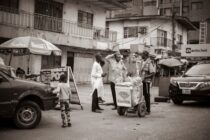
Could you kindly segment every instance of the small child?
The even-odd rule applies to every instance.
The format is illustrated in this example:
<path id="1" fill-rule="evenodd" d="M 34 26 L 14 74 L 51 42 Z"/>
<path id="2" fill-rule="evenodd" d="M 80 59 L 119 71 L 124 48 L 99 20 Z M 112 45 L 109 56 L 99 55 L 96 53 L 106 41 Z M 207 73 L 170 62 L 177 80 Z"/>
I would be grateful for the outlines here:
<path id="1" fill-rule="evenodd" d="M 64 128 L 68 126 L 69 127 L 71 127 L 70 116 L 70 103 L 71 91 L 70 87 L 68 83 L 66 83 L 67 79 L 67 76 L 64 74 L 60 76 L 60 82 L 57 87 L 53 92 L 54 93 L 59 93 L 60 106 L 61 112 L 62 123 L 62 127 Z"/>

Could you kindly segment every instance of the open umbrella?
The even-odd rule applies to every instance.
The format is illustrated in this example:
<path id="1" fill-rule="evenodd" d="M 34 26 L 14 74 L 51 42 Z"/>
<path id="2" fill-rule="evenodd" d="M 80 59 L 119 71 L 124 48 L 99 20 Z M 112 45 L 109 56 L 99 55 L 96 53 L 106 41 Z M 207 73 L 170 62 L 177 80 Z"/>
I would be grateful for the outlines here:
<path id="1" fill-rule="evenodd" d="M 29 73 L 29 68 L 31 56 L 31 54 L 38 55 L 49 55 L 53 54 L 57 56 L 60 56 L 61 54 L 61 50 L 51 43 L 41 38 L 34 37 L 28 36 L 23 36 L 25 37 L 20 37 L 14 38 L 5 42 L 0 45 L 0 51 L 7 54 L 10 53 L 10 56 L 8 65 L 11 65 L 12 59 L 13 56 L 22 55 L 28 55 L 28 64 L 27 73 Z"/>
<path id="2" fill-rule="evenodd" d="M 34 54 L 43 55 L 51 55 L 52 52 L 55 55 L 61 55 L 61 50 L 51 43 L 43 39 L 35 37 L 27 36 L 24 37 L 20 37 L 14 38 L 5 42 L 4 43 L 0 45 L 0 49 L 28 49 L 30 53 Z"/>
<path id="3" fill-rule="evenodd" d="M 158 64 L 163 65 L 169 67 L 174 67 L 183 65 L 183 63 L 178 60 L 174 58 L 169 58 L 165 59 L 161 59 Z"/>

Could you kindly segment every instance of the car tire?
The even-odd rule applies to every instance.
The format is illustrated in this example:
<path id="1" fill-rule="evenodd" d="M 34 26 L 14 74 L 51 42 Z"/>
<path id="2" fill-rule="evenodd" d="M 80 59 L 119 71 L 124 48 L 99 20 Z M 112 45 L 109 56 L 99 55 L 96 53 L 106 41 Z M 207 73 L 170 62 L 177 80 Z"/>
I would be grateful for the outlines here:
<path id="1" fill-rule="evenodd" d="M 125 107 L 117 107 L 117 111 L 120 116 L 121 116 L 125 115 L 126 109 Z"/>
<path id="2" fill-rule="evenodd" d="M 146 113 L 146 106 L 145 102 L 141 102 L 143 103 L 139 103 L 137 109 L 138 107 L 138 116 L 141 117 L 145 117 Z"/>
<path id="3" fill-rule="evenodd" d="M 18 106 L 16 110 L 14 118 L 14 122 L 17 127 L 21 129 L 29 129 L 34 128 L 40 123 L 41 117 L 41 110 L 38 104 L 32 101 L 24 101 L 19 105 Z"/>
<path id="4" fill-rule="evenodd" d="M 183 102 L 183 100 L 182 99 L 172 98 L 173 103 L 177 105 L 181 105 Z"/>

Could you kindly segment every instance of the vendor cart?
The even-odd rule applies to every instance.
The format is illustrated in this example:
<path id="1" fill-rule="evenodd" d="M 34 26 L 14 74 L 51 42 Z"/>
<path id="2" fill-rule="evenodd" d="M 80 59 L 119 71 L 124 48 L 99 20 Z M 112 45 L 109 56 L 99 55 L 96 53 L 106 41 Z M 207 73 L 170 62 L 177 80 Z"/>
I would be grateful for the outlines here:
<path id="1" fill-rule="evenodd" d="M 120 116 L 130 113 L 137 113 L 139 117 L 144 117 L 146 113 L 146 107 L 145 100 L 143 94 L 143 86 L 142 82 L 135 83 L 133 82 L 123 82 L 121 83 L 117 83 L 116 86 L 116 94 L 117 106 L 117 111 Z"/>

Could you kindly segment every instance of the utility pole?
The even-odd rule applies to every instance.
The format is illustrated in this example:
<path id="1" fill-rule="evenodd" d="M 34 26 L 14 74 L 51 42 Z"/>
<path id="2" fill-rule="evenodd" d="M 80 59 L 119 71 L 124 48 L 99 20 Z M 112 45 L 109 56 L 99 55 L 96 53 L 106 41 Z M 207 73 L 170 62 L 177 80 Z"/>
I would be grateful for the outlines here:
<path id="1" fill-rule="evenodd" d="M 172 0 L 172 14 L 171 19 L 172 17 L 171 21 L 172 19 L 172 56 L 175 56 L 176 45 L 175 44 L 175 18 L 176 12 L 174 10 L 174 4 L 175 6 L 174 0 Z"/>

